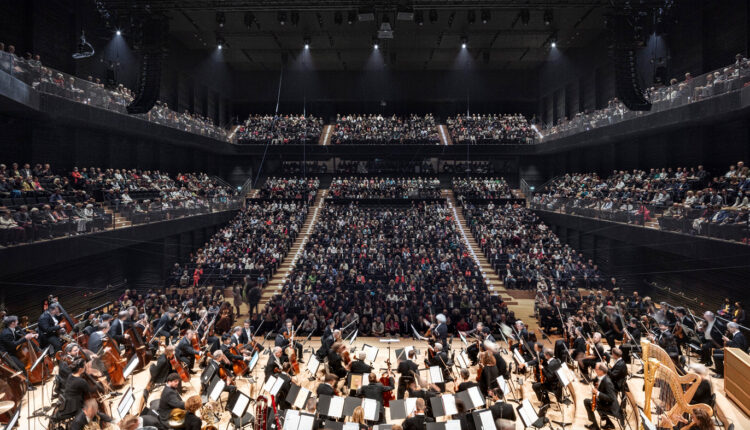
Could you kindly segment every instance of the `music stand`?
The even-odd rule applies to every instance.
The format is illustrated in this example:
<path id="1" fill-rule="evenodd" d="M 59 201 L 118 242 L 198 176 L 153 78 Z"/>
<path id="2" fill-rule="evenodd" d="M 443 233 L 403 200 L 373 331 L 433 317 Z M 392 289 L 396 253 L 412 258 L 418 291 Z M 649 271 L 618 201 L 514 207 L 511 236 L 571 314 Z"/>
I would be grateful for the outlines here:
<path id="1" fill-rule="evenodd" d="M 363 352 L 365 352 L 367 361 L 372 364 L 376 359 L 379 352 L 379 348 L 367 344 L 363 344 L 362 349 Z"/>
<path id="2" fill-rule="evenodd" d="M 396 420 L 405 419 L 409 415 L 415 411 L 416 407 L 416 398 L 405 398 L 407 399 L 391 400 L 389 408 L 390 410 L 390 416 L 391 420 Z"/>
<path id="3" fill-rule="evenodd" d="M 291 410 L 287 410 L 284 419 L 283 430 L 313 430 L 313 427 L 315 419 L 315 415 L 290 409 Z"/>
<path id="4" fill-rule="evenodd" d="M 456 399 L 454 395 L 447 393 L 440 396 L 436 396 L 429 399 L 432 407 L 433 414 L 436 418 L 446 416 L 450 416 L 454 415 L 458 413 L 456 406 Z"/>
<path id="5" fill-rule="evenodd" d="M 339 419 L 343 417 L 343 414 L 345 399 L 344 397 L 337 396 L 319 395 L 318 409 L 321 415 L 332 418 Z"/>
<path id="6" fill-rule="evenodd" d="M 373 426 L 373 430 L 390 430 L 392 429 L 392 425 L 390 424 L 378 424 L 380 425 L 375 425 Z"/>
<path id="7" fill-rule="evenodd" d="M 472 412 L 473 419 L 476 430 L 495 430 L 496 428 L 495 421 L 492 414 L 492 411 L 488 409 L 483 409 Z"/>
<path id="8" fill-rule="evenodd" d="M 118 404 L 117 409 L 117 413 L 122 420 L 130 411 L 135 401 L 135 397 L 134 395 L 132 385 L 126 391 L 121 398 Z"/>
<path id="9" fill-rule="evenodd" d="M 320 366 L 320 362 L 313 353 L 309 358 L 305 368 L 310 372 L 311 376 L 307 379 L 310 381 L 316 380 L 316 376 L 319 370 Z"/>
<path id="10" fill-rule="evenodd" d="M 426 423 L 426 430 L 461 430 L 461 420 L 449 420 L 444 422 L 430 422 Z"/>
<path id="11" fill-rule="evenodd" d="M 140 360 L 138 356 L 137 355 L 133 355 L 123 371 L 123 378 L 126 379 L 130 377 L 140 364 Z M 132 386 L 132 377 L 131 379 L 131 388 Z"/>
<path id="12" fill-rule="evenodd" d="M 564 396 L 565 390 L 570 391 L 569 384 L 571 383 L 571 379 L 575 379 L 575 376 L 569 368 L 568 369 L 567 363 L 562 363 L 560 368 L 555 372 L 558 377 L 559 382 L 563 387 L 562 391 L 563 395 L 563 399 L 557 399 L 558 404 L 560 405 L 561 417 L 561 421 L 551 421 L 554 423 L 560 425 L 563 430 L 564 430 L 566 426 L 572 425 L 572 423 L 567 423 L 565 419 L 565 405 L 571 405 L 572 403 L 568 398 Z"/>
<path id="13" fill-rule="evenodd" d="M 296 384 L 292 384 L 288 392 L 285 400 L 289 403 L 294 407 L 300 409 L 304 409 L 306 405 L 307 401 L 313 394 L 307 389 Z"/>
<path id="14" fill-rule="evenodd" d="M 251 423 L 252 419 L 245 422 L 244 418 L 250 402 L 250 397 L 239 390 L 234 390 L 228 397 L 225 409 L 229 411 L 234 418 L 231 420 L 234 424 L 235 428 L 243 428 Z M 262 430 L 266 429 L 258 429 Z"/>
<path id="15" fill-rule="evenodd" d="M 208 388 L 207 395 L 207 399 L 211 401 L 220 401 L 220 397 L 223 391 L 226 386 L 226 382 L 217 375 L 215 375 Z"/>
<path id="16" fill-rule="evenodd" d="M 31 414 L 28 417 L 29 420 L 45 416 L 45 383 L 47 372 L 46 365 L 43 369 L 43 375 L 41 387 L 41 391 L 42 407 Z M 33 364 L 30 368 L 27 373 L 28 375 L 32 374 L 36 367 L 40 365 L 44 360 L 44 359 L 50 352 L 52 345 L 48 345 L 42 352 L 38 358 Z M 33 399 L 36 397 L 30 395 L 31 391 L 27 389 L 27 396 Z M 36 403 L 34 399 L 34 407 L 35 409 Z M 28 398 L 27 400 L 27 405 L 29 405 Z"/>
<path id="17" fill-rule="evenodd" d="M 538 429 L 542 428 L 549 420 L 544 415 L 549 405 L 543 405 L 540 411 L 544 411 L 541 416 L 537 413 L 530 401 L 525 398 L 521 405 L 516 408 L 519 416 L 525 428 L 532 427 Z"/>
<path id="18" fill-rule="evenodd" d="M 485 406 L 486 401 L 479 388 L 475 386 L 463 391 L 456 393 L 457 400 L 461 400 L 464 404 L 467 410 L 474 409 Z"/>

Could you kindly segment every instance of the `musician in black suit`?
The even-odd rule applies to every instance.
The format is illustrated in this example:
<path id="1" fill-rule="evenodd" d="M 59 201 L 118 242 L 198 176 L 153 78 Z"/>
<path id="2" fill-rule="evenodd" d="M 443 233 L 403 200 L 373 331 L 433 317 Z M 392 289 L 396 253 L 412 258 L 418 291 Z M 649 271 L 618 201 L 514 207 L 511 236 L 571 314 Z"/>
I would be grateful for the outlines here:
<path id="1" fill-rule="evenodd" d="M 266 379 L 270 376 L 274 374 L 283 372 L 285 370 L 285 366 L 284 366 L 287 362 L 287 358 L 283 354 L 281 347 L 274 347 L 267 363 L 264 370 L 265 377 Z"/>
<path id="2" fill-rule="evenodd" d="M 374 369 L 363 361 L 366 359 L 366 352 L 360 351 L 357 356 L 357 359 L 353 360 L 349 366 L 349 370 L 350 374 L 364 374 L 373 372 L 371 371 Z"/>
<path id="3" fill-rule="evenodd" d="M 166 385 L 162 392 L 158 406 L 157 412 L 162 428 L 170 428 L 168 422 L 171 411 L 176 408 L 185 409 L 185 405 L 177 390 L 181 380 L 178 374 L 172 372 L 167 378 Z"/>
<path id="4" fill-rule="evenodd" d="M 331 348 L 328 354 L 328 363 L 330 371 L 335 374 L 340 378 L 345 378 L 348 372 L 346 368 L 343 363 L 342 355 L 346 348 L 345 344 L 341 342 L 336 342 Z"/>
<path id="5" fill-rule="evenodd" d="M 628 375 L 628 370 L 627 365 L 623 358 L 623 354 L 621 348 L 613 348 L 611 351 L 611 355 L 614 363 L 608 373 L 608 375 L 612 381 L 617 391 L 620 392 L 625 391 L 627 387 L 626 383 Z"/>
<path id="6" fill-rule="evenodd" d="M 704 315 L 705 322 L 702 327 L 698 329 L 701 342 L 701 363 L 710 366 L 712 363 L 712 357 L 711 350 L 714 348 L 721 348 L 723 344 L 724 330 L 723 324 L 715 318 L 713 312 L 707 311 Z"/>
<path id="7" fill-rule="evenodd" d="M 55 353 L 61 350 L 62 344 L 59 334 L 63 331 L 62 327 L 58 325 L 58 319 L 61 311 L 59 305 L 53 303 L 40 317 L 38 321 L 38 329 L 40 346 L 44 348 L 51 344 Z"/>
<path id="8" fill-rule="evenodd" d="M 250 320 L 246 320 L 243 324 L 243 326 L 240 330 L 239 342 L 244 345 L 249 343 L 253 339 L 254 329 L 250 324 Z"/>
<path id="9" fill-rule="evenodd" d="M 490 398 L 493 403 L 489 408 L 495 420 L 500 419 L 506 419 L 510 420 L 515 421 L 516 419 L 515 411 L 513 405 L 509 404 L 502 400 L 503 396 L 502 390 L 498 387 L 490 392 Z"/>
<path id="10" fill-rule="evenodd" d="M 85 401 L 82 408 L 78 413 L 73 421 L 69 425 L 68 430 L 81 430 L 89 428 L 100 428 L 100 423 L 103 422 L 107 423 L 112 422 L 112 419 L 104 413 L 99 412 L 98 404 L 96 399 L 92 398 Z"/>
<path id="11" fill-rule="evenodd" d="M 613 416 L 619 420 L 621 420 L 619 403 L 616 390 L 614 384 L 607 374 L 607 365 L 601 362 L 596 364 L 595 368 L 596 378 L 593 383 L 592 392 L 593 396 L 595 396 L 596 410 L 605 421 L 604 429 L 613 429 L 615 428 L 609 417 Z M 593 397 L 590 399 L 584 399 L 584 404 L 589 420 L 592 424 L 585 425 L 589 429 L 599 429 L 599 425 L 596 418 L 592 407 Z"/>
<path id="12" fill-rule="evenodd" d="M 448 329 L 446 324 L 447 320 L 446 316 L 441 313 L 436 315 L 437 324 L 433 331 L 435 337 L 435 341 L 440 343 L 446 347 L 446 349 L 450 349 L 447 340 Z"/>
<path id="13" fill-rule="evenodd" d="M 537 398 L 541 403 L 546 404 L 550 403 L 549 394 L 550 391 L 554 391 L 556 397 L 560 402 L 562 399 L 562 386 L 561 386 L 556 371 L 561 368 L 561 364 L 559 360 L 555 358 L 553 352 L 548 348 L 543 351 L 542 367 L 541 371 L 543 376 L 543 381 L 538 380 L 532 384 L 532 388 L 536 394 Z"/>
<path id="14" fill-rule="evenodd" d="M 170 307 L 162 316 L 156 324 L 155 335 L 156 339 L 162 337 L 170 338 L 174 337 L 178 333 L 175 333 L 174 320 L 175 310 Z"/>
<path id="15" fill-rule="evenodd" d="M 327 373 L 324 378 L 324 381 L 320 383 L 316 389 L 316 394 L 319 398 L 321 395 L 334 396 L 336 392 L 335 388 L 334 388 L 337 383 L 339 378 L 335 374 Z"/>
<path id="16" fill-rule="evenodd" d="M 440 367 L 444 382 L 437 384 L 440 388 L 441 391 L 445 391 L 445 386 L 447 382 L 453 381 L 453 377 L 451 375 L 450 370 L 453 365 L 453 362 L 443 348 L 443 344 L 436 342 L 433 348 L 433 355 L 427 362 L 427 366 L 435 366 Z"/>
<path id="17" fill-rule="evenodd" d="M 88 349 L 98 355 L 103 346 L 109 326 L 108 322 L 103 321 L 98 325 L 97 330 L 92 333 L 89 337 L 87 347 Z"/>
<path id="18" fill-rule="evenodd" d="M 118 318 L 113 320 L 111 324 L 107 333 L 109 337 L 116 341 L 118 345 L 122 345 L 129 336 L 126 333 L 129 327 L 128 324 L 127 319 L 129 315 L 127 311 L 122 311 L 118 313 Z"/>
<path id="19" fill-rule="evenodd" d="M 590 353 L 579 359 L 579 365 L 583 378 L 581 382 L 588 383 L 589 373 L 589 369 L 595 366 L 595 364 L 603 360 L 604 358 L 604 349 L 601 340 L 601 334 L 597 332 L 594 333 L 589 342 Z"/>
<path id="20" fill-rule="evenodd" d="M 687 333 L 685 329 L 688 329 L 694 332 L 696 328 L 695 323 L 691 317 L 687 315 L 685 308 L 681 307 L 675 308 L 674 314 L 676 318 L 676 323 L 684 327 L 682 332 L 686 335 L 676 339 L 679 346 L 681 346 L 688 341 Z"/>
<path id="21" fill-rule="evenodd" d="M 724 346 L 727 347 L 738 348 L 740 351 L 747 352 L 747 343 L 745 337 L 741 332 L 738 324 L 734 322 L 730 322 L 726 325 L 730 336 L 723 336 Z M 723 377 L 724 371 L 724 348 L 714 349 L 713 356 L 716 373 L 713 377 Z"/>
<path id="22" fill-rule="evenodd" d="M 675 338 L 669 327 L 666 319 L 659 323 L 659 329 L 654 336 L 654 334 L 649 334 L 649 338 L 660 346 L 664 350 L 665 350 L 675 363 L 679 362 L 680 351 Z"/>
<path id="23" fill-rule="evenodd" d="M 197 351 L 193 348 L 192 343 L 193 339 L 198 335 L 192 330 L 187 330 L 184 337 L 178 342 L 175 348 L 175 354 L 178 360 L 185 364 L 186 364 L 188 371 L 192 374 L 196 373 L 193 369 L 195 362 L 195 356 L 200 354 L 200 351 Z"/>
<path id="24" fill-rule="evenodd" d="M 283 328 L 280 330 L 275 339 L 275 346 L 280 347 L 284 350 L 289 347 L 295 334 L 295 330 L 292 323 L 292 319 L 287 319 Z M 293 345 L 296 351 L 298 358 L 302 356 L 302 345 L 298 341 L 294 340 Z"/>
<path id="25" fill-rule="evenodd" d="M 627 340 L 626 343 L 620 345 L 620 348 L 623 354 L 622 355 L 623 360 L 627 363 L 631 363 L 631 352 L 640 350 L 641 331 L 638 327 L 638 320 L 635 318 L 631 318 L 626 329 L 627 334 L 626 335 Z"/>
<path id="26" fill-rule="evenodd" d="M 71 373 L 64 384 L 63 396 L 64 402 L 62 410 L 59 414 L 59 419 L 66 419 L 71 417 L 78 413 L 83 407 L 85 395 L 96 391 L 96 388 L 88 383 L 83 377 L 85 369 L 85 362 L 81 359 L 77 359 L 71 366 Z"/>
<path id="27" fill-rule="evenodd" d="M 24 364 L 15 354 L 17 347 L 29 340 L 37 336 L 35 333 L 28 333 L 24 334 L 17 331 L 18 320 L 17 316 L 12 315 L 4 318 L 4 327 L 0 333 L 0 354 L 5 359 L 9 361 L 9 364 L 17 370 L 22 371 L 25 376 L 27 376 Z M 29 385 L 32 390 L 34 388 Z"/>
<path id="28" fill-rule="evenodd" d="M 402 399 L 405 392 L 410 382 L 413 381 L 418 373 L 418 365 L 412 361 L 415 357 L 416 351 L 411 349 L 408 353 L 408 358 L 399 362 L 397 369 L 399 376 L 397 391 L 397 399 Z"/>
<path id="29" fill-rule="evenodd" d="M 471 343 L 466 350 L 472 366 L 476 365 L 478 361 L 478 354 L 482 351 L 482 346 L 485 342 L 487 340 L 494 342 L 495 340 L 491 333 L 489 328 L 485 326 L 482 322 L 477 322 L 475 329 L 462 333 L 465 337 L 473 335 L 477 338 L 477 342 Z"/>
<path id="30" fill-rule="evenodd" d="M 383 402 L 383 394 L 393 390 L 395 385 L 395 380 L 392 373 L 388 371 L 389 385 L 384 385 L 379 381 L 374 373 L 370 373 L 368 380 L 369 381 L 368 385 L 362 386 L 357 390 L 356 394 L 357 396 L 377 401 L 380 405 L 380 411 L 378 423 L 382 423 L 385 422 L 385 410 Z"/>
<path id="31" fill-rule="evenodd" d="M 463 368 L 460 370 L 460 374 L 462 382 L 458 385 L 457 392 L 468 390 L 470 388 L 478 386 L 478 384 L 476 381 L 470 380 L 471 374 L 469 369 Z"/>
<path id="32" fill-rule="evenodd" d="M 434 419 L 429 417 L 425 415 L 425 399 L 421 398 L 417 398 L 416 402 L 416 406 L 414 416 L 406 419 L 402 424 L 403 430 L 426 430 L 426 423 L 435 421 Z"/>
<path id="33" fill-rule="evenodd" d="M 174 354 L 175 349 L 174 345 L 165 346 L 165 352 L 159 356 L 155 363 L 149 367 L 149 372 L 151 376 L 151 380 L 155 383 L 165 383 L 170 373 L 174 371 L 171 366 L 170 359 Z"/>
<path id="34" fill-rule="evenodd" d="M 420 398 L 425 400 L 425 413 L 428 417 L 435 418 L 431 407 L 431 403 L 430 399 L 439 395 L 441 390 L 435 384 L 427 383 L 423 377 L 418 377 L 418 378 L 410 382 L 408 388 L 408 393 L 410 398 Z"/>

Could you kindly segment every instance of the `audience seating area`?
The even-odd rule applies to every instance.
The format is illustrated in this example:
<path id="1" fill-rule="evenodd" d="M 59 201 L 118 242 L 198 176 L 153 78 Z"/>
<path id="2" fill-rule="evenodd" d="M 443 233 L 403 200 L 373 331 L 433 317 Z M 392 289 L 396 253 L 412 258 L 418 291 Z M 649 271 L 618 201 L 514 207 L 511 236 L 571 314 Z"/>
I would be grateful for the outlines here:
<path id="1" fill-rule="evenodd" d="M 311 204 L 317 192 L 320 182 L 317 178 L 306 179 L 293 177 L 285 178 L 271 177 L 266 180 L 261 188 L 259 197 L 265 199 L 285 199 L 304 200 Z"/>
<path id="2" fill-rule="evenodd" d="M 313 144 L 317 144 L 323 128 L 323 120 L 314 116 L 294 115 L 252 115 L 238 129 L 236 133 L 236 142 L 240 144 Z"/>
<path id="3" fill-rule="evenodd" d="M 491 144 L 503 143 L 510 144 L 534 144 L 536 137 L 536 132 L 522 114 L 505 115 L 493 114 L 473 114 L 471 115 L 459 115 L 447 119 L 446 124 L 450 132 L 451 137 L 454 143 Z"/>
<path id="4" fill-rule="evenodd" d="M 331 139 L 332 144 L 440 144 L 436 121 L 431 114 L 421 116 L 413 114 L 405 118 L 398 117 L 394 115 L 390 117 L 379 115 L 337 115 Z"/>
<path id="5" fill-rule="evenodd" d="M 49 164 L 21 165 L 13 162 L 10 167 L 0 163 L 0 211 L 3 215 L 0 224 L 0 245 L 6 246 L 39 240 L 87 233 L 115 227 L 114 218 L 118 213 L 131 224 L 137 224 L 164 220 L 210 212 L 237 206 L 236 191 L 203 173 L 179 173 L 173 178 L 163 172 L 132 169 L 73 168 L 66 173 L 55 173 Z"/>
<path id="6" fill-rule="evenodd" d="M 748 238 L 748 217 L 750 213 L 750 169 L 741 161 L 731 167 L 722 175 L 713 177 L 701 166 L 694 168 L 673 168 L 651 169 L 647 172 L 638 169 L 631 172 L 617 171 L 603 180 L 595 174 L 568 174 L 554 180 L 534 196 L 530 204 L 535 208 L 648 226 L 665 230 L 746 242 Z"/>
<path id="7" fill-rule="evenodd" d="M 374 178 L 338 177 L 333 179 L 329 191 L 330 198 L 337 199 L 436 199 L 441 197 L 440 181 L 436 178 Z"/>
<path id="8" fill-rule="evenodd" d="M 452 178 L 452 188 L 455 194 L 461 199 L 483 199 L 485 200 L 514 198 L 515 196 L 510 187 L 504 178 L 483 178 L 475 177 L 463 178 Z"/>

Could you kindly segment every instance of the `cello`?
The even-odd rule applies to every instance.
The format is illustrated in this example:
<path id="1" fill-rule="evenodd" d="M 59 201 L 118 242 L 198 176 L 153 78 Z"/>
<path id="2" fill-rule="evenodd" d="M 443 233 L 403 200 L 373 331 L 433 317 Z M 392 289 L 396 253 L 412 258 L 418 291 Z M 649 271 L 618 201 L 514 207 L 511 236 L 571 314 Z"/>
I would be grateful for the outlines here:
<path id="1" fill-rule="evenodd" d="M 11 401 L 15 403 L 14 408 L 0 415 L 0 423 L 7 424 L 20 406 L 27 391 L 27 387 L 26 380 L 23 374 L 20 370 L 16 370 L 11 366 L 5 364 L 10 362 L 3 353 L 3 362 L 0 362 L 0 398 L 4 401 Z"/>
<path id="2" fill-rule="evenodd" d="M 119 350 L 113 339 L 110 337 L 106 337 L 103 341 L 103 347 L 101 353 L 101 359 L 105 366 L 110 377 L 111 386 L 117 388 L 125 385 L 125 380 L 123 374 L 127 361 L 120 355 Z"/>
<path id="3" fill-rule="evenodd" d="M 53 361 L 49 355 L 45 356 L 42 363 L 38 365 L 32 371 L 31 368 L 41 355 L 42 351 L 36 338 L 31 338 L 17 346 L 16 355 L 24 365 L 30 384 L 36 384 L 46 382 L 52 375 L 55 365 Z"/>
<path id="4" fill-rule="evenodd" d="M 390 358 L 386 359 L 387 368 L 387 372 L 382 375 L 379 381 L 382 384 L 387 387 L 391 385 L 390 377 L 389 376 L 391 373 L 391 365 Z M 391 400 L 396 400 L 392 390 L 389 391 L 382 392 L 383 401 L 383 406 L 388 407 Z"/>

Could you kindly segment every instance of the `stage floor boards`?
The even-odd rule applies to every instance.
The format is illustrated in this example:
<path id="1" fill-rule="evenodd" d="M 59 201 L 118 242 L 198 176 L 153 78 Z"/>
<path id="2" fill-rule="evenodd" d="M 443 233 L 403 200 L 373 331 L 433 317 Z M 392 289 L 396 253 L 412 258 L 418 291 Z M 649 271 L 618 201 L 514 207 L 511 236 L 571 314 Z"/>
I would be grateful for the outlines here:
<path id="1" fill-rule="evenodd" d="M 583 404 L 583 399 L 590 397 L 590 387 L 576 380 L 573 384 L 577 401 L 575 406 L 567 406 L 561 411 L 555 402 L 548 412 L 547 417 L 554 421 L 562 421 L 564 411 L 564 421 L 573 425 L 566 427 L 574 430 L 583 429 L 588 420 Z M 712 379 L 717 402 L 736 429 L 750 429 L 750 418 L 723 395 L 723 379 Z M 246 377 L 236 383 L 239 389 L 254 399 L 261 393 L 263 381 L 263 369 L 269 356 L 262 354 L 252 375 L 257 382 L 253 384 Z M 358 351 L 366 344 L 382 348 L 374 364 L 376 370 L 385 369 L 388 349 L 378 338 L 357 338 L 352 346 Z M 395 349 L 414 345 L 420 352 L 417 361 L 422 369 L 426 343 L 410 339 L 403 339 L 399 342 L 391 344 L 391 361 L 396 368 Z M 28 419 L 27 404 L 24 400 L 18 429 L 42 429 L 48 426 L 48 419 Z M 149 379 L 149 372 L 145 370 L 133 375 L 131 381 L 136 397 L 134 409 L 140 401 L 143 390 Z M 46 395 L 45 405 L 49 405 L 52 383 L 48 382 L 43 391 L 41 387 L 30 393 L 31 404 L 29 408 L 33 410 L 42 407 L 42 393 Z M 638 405 L 643 406 L 643 378 L 632 377 L 629 381 L 630 388 Z M 531 387 L 534 378 L 529 374 L 523 381 L 523 398 L 530 399 L 537 410 L 541 407 Z M 191 384 L 185 384 L 186 391 L 183 395 L 183 400 L 200 390 L 200 370 L 196 366 L 197 375 L 192 375 Z M 314 392 L 318 382 L 309 380 L 309 372 L 303 370 L 303 373 L 295 378 L 296 383 Z M 316 339 L 305 343 L 304 362 L 309 357 L 311 348 L 318 350 L 321 341 Z M 161 388 L 157 388 L 151 393 L 150 400 L 158 399 L 161 393 Z M 229 412 L 224 412 L 220 428 L 225 428 L 229 418 Z M 463 346 L 460 340 L 454 340 L 453 347 L 456 351 L 460 350 Z M 642 367 L 638 364 L 629 366 L 632 375 Z M 119 403 L 119 398 L 112 398 L 111 403 L 113 412 Z M 519 419 L 517 423 L 517 429 L 524 429 Z M 453 391 L 453 384 L 448 383 L 448 391 Z M 121 393 L 125 392 L 127 386 L 117 390 Z M 249 412 L 254 413 L 254 405 L 250 405 Z M 560 428 L 560 424 L 552 424 L 555 429 Z M 514 382 L 520 375 L 513 374 Z M 506 359 L 509 363 L 512 359 L 507 355 Z M 390 417 L 387 408 L 386 417 Z M 227 397 L 224 393 L 221 400 Z"/>

